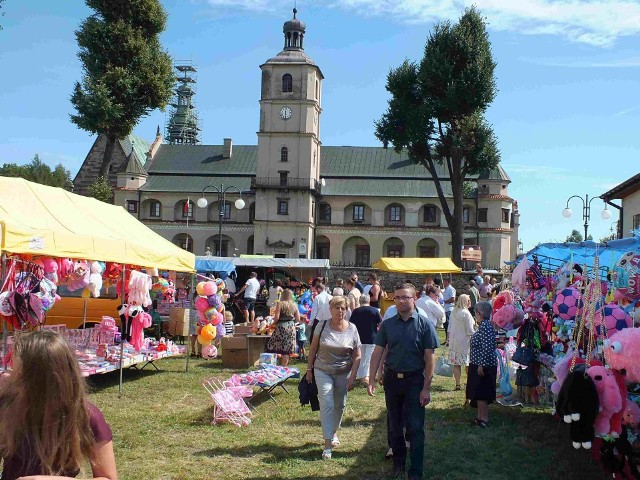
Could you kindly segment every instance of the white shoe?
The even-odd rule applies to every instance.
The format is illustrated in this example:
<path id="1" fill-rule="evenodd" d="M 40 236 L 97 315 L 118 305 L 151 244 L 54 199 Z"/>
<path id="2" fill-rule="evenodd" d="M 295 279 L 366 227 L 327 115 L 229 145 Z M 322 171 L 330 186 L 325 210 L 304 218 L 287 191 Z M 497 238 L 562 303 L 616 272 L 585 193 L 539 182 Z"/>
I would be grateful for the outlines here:
<path id="1" fill-rule="evenodd" d="M 331 441 L 331 444 L 333 448 L 340 446 L 340 441 L 337 435 L 334 434 L 334 435 Z"/>
<path id="2" fill-rule="evenodd" d="M 325 460 L 330 460 L 332 457 L 332 450 L 330 449 L 324 449 L 322 453 L 322 459 Z"/>

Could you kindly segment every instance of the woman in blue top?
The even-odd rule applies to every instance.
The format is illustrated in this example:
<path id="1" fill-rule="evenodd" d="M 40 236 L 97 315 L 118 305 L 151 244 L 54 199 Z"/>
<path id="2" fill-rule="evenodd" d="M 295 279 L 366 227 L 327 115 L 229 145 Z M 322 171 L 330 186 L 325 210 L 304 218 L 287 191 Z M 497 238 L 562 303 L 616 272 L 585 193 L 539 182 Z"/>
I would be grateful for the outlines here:
<path id="1" fill-rule="evenodd" d="M 488 426 L 488 405 L 496 400 L 496 387 L 497 367 L 495 333 L 490 320 L 493 306 L 488 302 L 478 302 L 475 307 L 475 320 L 480 325 L 470 340 L 470 361 L 466 391 L 466 395 L 470 402 L 472 407 L 477 407 L 477 417 L 472 423 L 476 426 L 484 428 Z"/>

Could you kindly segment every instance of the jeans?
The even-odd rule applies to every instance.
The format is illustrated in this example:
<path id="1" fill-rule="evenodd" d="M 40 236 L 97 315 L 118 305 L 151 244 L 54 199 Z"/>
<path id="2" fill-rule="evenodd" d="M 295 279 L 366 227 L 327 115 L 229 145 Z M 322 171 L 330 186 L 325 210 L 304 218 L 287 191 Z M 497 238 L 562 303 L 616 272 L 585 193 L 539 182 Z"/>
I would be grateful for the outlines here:
<path id="1" fill-rule="evenodd" d="M 362 356 L 361 357 L 361 361 L 357 373 L 356 378 L 361 379 L 369 376 L 370 361 L 375 345 L 373 344 L 362 344 L 361 347 Z M 369 380 L 374 382 L 375 378 Z"/>
<path id="2" fill-rule="evenodd" d="M 407 474 L 411 478 L 422 478 L 423 472 L 425 436 L 424 432 L 425 408 L 421 406 L 419 397 L 424 385 L 424 375 L 420 373 L 409 375 L 405 374 L 405 378 L 399 378 L 393 373 L 385 370 L 384 381 L 385 398 L 388 414 L 388 421 L 389 435 L 393 451 L 394 467 L 404 467 L 406 463 L 407 451 L 403 429 L 406 425 L 406 439 L 410 444 L 410 467 Z"/>
<path id="3" fill-rule="evenodd" d="M 342 374 L 332 375 L 318 369 L 314 368 L 314 373 L 318 391 L 318 395 L 320 407 L 321 423 L 324 439 L 332 439 L 334 435 L 340 427 L 344 409 L 346 405 L 348 372 Z"/>

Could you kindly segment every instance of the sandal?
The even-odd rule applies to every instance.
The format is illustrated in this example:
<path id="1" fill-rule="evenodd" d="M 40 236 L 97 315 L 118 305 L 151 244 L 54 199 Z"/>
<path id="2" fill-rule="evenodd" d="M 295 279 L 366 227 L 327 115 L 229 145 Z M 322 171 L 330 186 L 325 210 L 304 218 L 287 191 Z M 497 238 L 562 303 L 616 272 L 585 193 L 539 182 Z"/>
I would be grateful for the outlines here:
<path id="1" fill-rule="evenodd" d="M 484 422 L 484 421 L 477 418 L 476 418 L 472 421 L 472 425 L 478 427 L 483 428 L 487 428 L 488 426 L 488 422 Z"/>
<path id="2" fill-rule="evenodd" d="M 455 391 L 460 391 L 461 389 L 461 385 L 456 385 L 455 387 Z"/>
<path id="3" fill-rule="evenodd" d="M 328 460 L 332 458 L 332 450 L 330 449 L 324 449 L 322 453 L 322 459 L 324 460 Z"/>
<path id="4" fill-rule="evenodd" d="M 333 448 L 340 446 L 340 441 L 337 435 L 335 434 L 334 434 L 331 441 L 331 444 Z"/>

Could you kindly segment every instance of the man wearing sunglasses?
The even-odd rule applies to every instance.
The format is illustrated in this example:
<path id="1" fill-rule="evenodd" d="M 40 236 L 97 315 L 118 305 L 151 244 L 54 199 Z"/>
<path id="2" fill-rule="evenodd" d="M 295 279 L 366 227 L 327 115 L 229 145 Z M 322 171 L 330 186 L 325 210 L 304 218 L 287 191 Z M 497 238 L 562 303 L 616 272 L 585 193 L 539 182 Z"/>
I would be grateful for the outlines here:
<path id="1" fill-rule="evenodd" d="M 369 378 L 374 378 L 386 348 L 383 383 L 388 416 L 389 435 L 393 452 L 393 474 L 397 476 L 405 471 L 407 452 L 406 441 L 410 442 L 409 452 L 410 466 L 408 473 L 409 480 L 422 479 L 423 473 L 425 433 L 424 435 L 425 408 L 430 402 L 430 390 L 434 367 L 434 353 L 439 344 L 435 328 L 427 318 L 415 309 L 416 291 L 412 284 L 405 283 L 396 287 L 394 291 L 394 298 L 398 313 L 382 323 L 375 339 L 375 347 L 371 358 Z M 375 382 L 369 381 L 368 392 L 372 397 L 375 393 Z M 406 437 L 403 429 L 406 426 Z"/>

